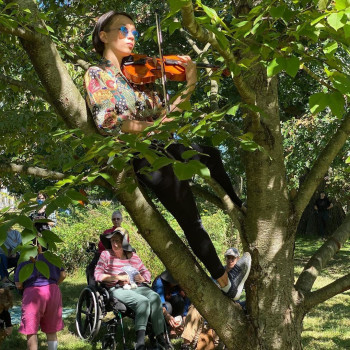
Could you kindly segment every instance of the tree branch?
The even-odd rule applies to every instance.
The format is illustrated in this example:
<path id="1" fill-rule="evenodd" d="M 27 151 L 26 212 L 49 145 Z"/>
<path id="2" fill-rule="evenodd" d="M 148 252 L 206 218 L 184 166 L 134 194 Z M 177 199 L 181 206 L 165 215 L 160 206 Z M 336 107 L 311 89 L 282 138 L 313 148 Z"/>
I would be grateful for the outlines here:
<path id="1" fill-rule="evenodd" d="M 64 179 L 65 175 L 63 173 L 51 171 L 42 168 L 23 165 L 19 165 L 14 163 L 9 163 L 11 164 L 0 164 L 0 173 L 19 173 L 23 174 L 30 175 L 42 178 L 48 178 L 54 180 L 60 180 Z"/>
<path id="2" fill-rule="evenodd" d="M 303 211 L 307 205 L 320 182 L 322 180 L 330 165 L 347 140 L 350 134 L 350 113 L 347 113 L 337 131 L 331 138 L 321 153 L 320 153 L 311 170 L 306 177 L 305 180 L 300 187 L 299 191 L 294 201 L 295 208 L 297 216 L 300 217 Z"/>
<path id="3" fill-rule="evenodd" d="M 132 174 L 123 172 L 115 176 L 115 180 L 118 185 L 115 189 L 117 198 L 124 206 L 137 226 L 139 231 L 171 273 L 184 289 L 203 317 L 211 320 L 211 326 L 215 328 L 220 337 L 230 349 L 243 349 L 247 344 L 251 345 L 254 340 L 252 336 L 249 336 L 253 331 L 250 323 L 241 309 L 233 302 L 218 291 L 218 288 L 205 273 L 188 249 L 161 215 L 149 199 L 138 186 L 132 193 L 124 188 L 126 178 L 132 179 Z M 211 313 L 210 310 L 225 310 L 227 318 L 223 324 L 221 313 Z"/>
<path id="4" fill-rule="evenodd" d="M 194 194 L 206 200 L 219 208 L 223 210 L 225 210 L 225 208 L 220 198 L 218 197 L 206 190 L 202 187 L 198 185 L 191 185 L 191 189 Z"/>
<path id="5" fill-rule="evenodd" d="M 27 29 L 25 29 L 22 27 L 13 28 L 11 27 L 6 27 L 2 25 L 0 25 L 0 32 L 4 33 L 5 34 L 13 35 L 28 41 L 34 41 L 36 38 L 36 33 L 33 32 Z"/>
<path id="6" fill-rule="evenodd" d="M 229 47 L 227 49 L 223 49 L 218 42 L 214 33 L 211 32 L 199 25 L 195 19 L 193 5 L 191 0 L 189 0 L 186 4 L 182 6 L 181 11 L 183 19 L 183 24 L 188 30 L 193 37 L 202 42 L 206 43 L 210 43 L 213 48 L 223 57 L 226 63 L 227 67 L 230 67 L 230 63 L 236 64 L 236 59 Z M 242 99 L 245 103 L 255 105 L 255 94 L 248 86 L 240 75 L 234 77 L 234 82 L 240 95 Z"/>
<path id="7" fill-rule="evenodd" d="M 310 291 L 315 281 L 322 270 L 326 266 L 329 261 L 340 249 L 349 238 L 350 236 L 350 214 L 348 214 L 341 226 L 334 233 L 317 251 L 311 258 L 300 275 L 295 285 L 296 289 L 305 294 Z"/>
<path id="8" fill-rule="evenodd" d="M 343 277 L 314 292 L 307 294 L 303 303 L 304 309 L 308 312 L 312 308 L 319 304 L 324 302 L 329 299 L 337 295 L 350 289 L 350 274 L 348 274 Z"/>
<path id="9" fill-rule="evenodd" d="M 329 90 L 334 91 L 335 91 L 334 87 L 333 87 L 321 78 L 316 74 L 309 69 L 308 67 L 303 64 L 301 68 L 311 77 L 319 83 L 324 86 L 328 88 Z"/>
<path id="10" fill-rule="evenodd" d="M 9 85 L 17 86 L 18 87 L 24 90 L 29 90 L 33 95 L 37 96 L 50 103 L 51 103 L 51 101 L 49 97 L 40 87 L 41 86 L 36 86 L 27 82 L 28 81 L 21 81 L 14 79 L 2 74 L 0 74 L 0 81 L 2 81 Z"/>
<path id="11" fill-rule="evenodd" d="M 96 127 L 88 114 L 85 101 L 72 80 L 60 55 L 55 45 L 49 36 L 43 35 L 36 33 L 34 41 L 29 41 L 24 39 L 20 39 L 23 47 L 27 53 L 35 69 L 44 88 L 47 92 L 53 102 L 52 103 L 58 114 L 70 128 L 80 128 L 86 134 L 96 133 Z M 35 0 L 14 0 L 20 9 L 30 9 L 32 15 L 33 21 L 32 25 L 40 27 L 44 25 L 39 16 L 39 12 Z"/>

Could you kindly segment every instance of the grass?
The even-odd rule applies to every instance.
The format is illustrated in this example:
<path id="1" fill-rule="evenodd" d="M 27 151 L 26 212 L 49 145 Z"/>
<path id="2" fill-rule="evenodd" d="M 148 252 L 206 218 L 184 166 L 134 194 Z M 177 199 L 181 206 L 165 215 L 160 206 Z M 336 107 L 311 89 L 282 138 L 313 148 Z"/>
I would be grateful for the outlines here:
<path id="1" fill-rule="evenodd" d="M 336 296 L 312 310 L 307 316 L 304 321 L 304 329 L 302 342 L 305 350 L 341 350 L 350 349 L 350 290 Z M 74 312 L 64 319 L 65 325 L 64 330 L 58 333 L 59 343 L 59 349 L 64 350 L 92 350 L 103 349 L 100 341 L 103 331 L 101 330 L 98 341 L 94 343 L 87 343 L 80 340 L 77 336 L 75 330 L 75 314 Z M 350 264 L 350 242 L 330 261 L 328 266 L 319 277 L 316 281 L 314 288 L 317 289 L 348 273 Z M 75 309 L 80 292 L 86 284 L 84 273 L 77 273 L 68 277 L 61 286 L 64 308 Z M 296 244 L 295 258 L 296 264 L 296 277 L 300 274 L 304 265 L 315 251 L 323 242 L 312 237 L 306 238 L 298 238 Z M 26 349 L 26 342 L 25 337 L 18 332 L 18 326 L 17 324 L 11 337 L 7 338 L 1 346 L 2 350 Z M 132 348 L 133 331 L 131 322 L 126 322 L 126 331 L 129 341 L 127 345 L 129 349 Z M 39 331 L 39 350 L 47 348 L 45 335 Z M 14 291 L 15 305 L 20 305 L 21 297 Z M 176 349 L 180 347 L 181 341 L 177 339 L 174 343 Z"/>

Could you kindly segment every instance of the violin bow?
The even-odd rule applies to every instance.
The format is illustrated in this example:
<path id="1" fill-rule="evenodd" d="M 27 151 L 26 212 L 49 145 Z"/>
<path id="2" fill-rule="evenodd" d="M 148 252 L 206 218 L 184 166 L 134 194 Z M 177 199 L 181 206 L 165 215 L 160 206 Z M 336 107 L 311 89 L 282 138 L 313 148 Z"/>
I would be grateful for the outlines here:
<path id="1" fill-rule="evenodd" d="M 161 29 L 160 17 L 158 11 L 156 11 L 155 14 L 156 21 L 157 37 L 159 51 L 159 55 L 161 63 L 161 72 L 162 76 L 161 81 L 162 79 L 163 95 L 163 100 L 164 106 L 168 112 L 170 112 L 169 97 L 168 93 L 167 95 L 166 84 L 165 64 L 164 62 L 163 55 L 162 42 L 163 44 Z"/>

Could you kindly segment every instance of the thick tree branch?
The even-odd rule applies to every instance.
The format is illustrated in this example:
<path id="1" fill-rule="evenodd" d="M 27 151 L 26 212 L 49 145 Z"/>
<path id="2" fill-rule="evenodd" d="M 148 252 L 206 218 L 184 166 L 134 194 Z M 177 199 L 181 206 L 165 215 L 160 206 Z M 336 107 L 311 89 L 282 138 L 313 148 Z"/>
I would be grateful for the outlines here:
<path id="1" fill-rule="evenodd" d="M 52 104 L 55 108 L 58 114 L 70 128 L 80 128 L 84 133 L 89 134 L 97 132 L 92 119 L 88 115 L 85 101 L 72 80 L 54 44 L 49 36 L 36 34 L 34 41 L 29 41 L 21 38 L 21 42 L 31 61 L 36 71 L 43 86 L 52 100 Z M 43 22 L 39 18 L 39 13 L 35 0 L 16 0 L 15 2 L 21 10 L 30 9 L 33 19 L 32 26 L 43 26 Z"/>
<path id="2" fill-rule="evenodd" d="M 310 291 L 315 281 L 322 270 L 326 266 L 329 261 L 340 249 L 349 238 L 350 236 L 350 214 L 348 214 L 341 226 L 334 233 L 318 250 L 311 258 L 300 275 L 295 285 L 296 289 L 305 294 Z"/>
<path id="3" fill-rule="evenodd" d="M 231 199 L 226 193 L 224 190 L 214 179 L 210 178 L 205 178 L 205 180 L 214 190 L 216 192 L 218 196 L 221 200 L 226 211 L 230 217 L 234 225 L 238 230 L 240 232 L 242 232 L 241 225 L 242 216 L 239 215 L 239 211 Z M 246 244 L 246 239 L 244 236 L 244 240 Z"/>
<path id="4" fill-rule="evenodd" d="M 0 74 L 0 81 L 2 81 L 9 85 L 17 86 L 18 87 L 24 90 L 28 90 L 29 91 L 34 95 L 41 98 L 50 103 L 51 103 L 51 101 L 49 97 L 40 87 L 41 86 L 36 86 L 26 81 L 21 81 L 14 79 L 2 74 Z"/>
<path id="5" fill-rule="evenodd" d="M 229 47 L 227 49 L 223 49 L 218 42 L 215 36 L 215 34 L 202 27 L 197 23 L 195 19 L 193 5 L 191 0 L 189 0 L 186 4 L 182 6 L 181 11 L 183 19 L 183 24 L 188 30 L 193 37 L 202 42 L 206 43 L 210 43 L 213 48 L 223 57 L 228 67 L 231 65 L 228 63 L 236 63 L 236 59 Z M 255 105 L 255 94 L 248 86 L 240 75 L 234 77 L 234 82 L 242 98 L 245 103 Z"/>
<path id="6" fill-rule="evenodd" d="M 19 173 L 33 176 L 42 178 L 46 178 L 54 180 L 62 180 L 65 176 L 63 173 L 52 171 L 47 170 L 42 168 L 23 165 L 19 165 L 14 163 L 9 163 L 11 164 L 0 164 L 0 173 Z"/>
<path id="7" fill-rule="evenodd" d="M 202 187 L 198 185 L 191 185 L 191 189 L 194 194 L 206 200 L 219 208 L 223 210 L 225 210 L 225 208 L 220 198 L 218 197 L 206 190 Z"/>
<path id="8" fill-rule="evenodd" d="M 350 289 L 350 274 L 347 275 L 316 291 L 308 294 L 305 298 L 304 303 L 304 309 L 308 312 L 312 308 L 321 303 L 322 303 L 331 298 Z"/>
<path id="9" fill-rule="evenodd" d="M 251 326 L 243 312 L 237 305 L 220 293 L 217 286 L 213 283 L 196 261 L 194 257 L 150 201 L 146 197 L 141 189 L 137 188 L 131 193 L 123 187 L 126 176 L 130 179 L 132 175 L 123 172 L 115 177 L 118 186 L 116 188 L 118 200 L 123 204 L 137 226 L 142 235 L 175 278 L 183 287 L 204 318 L 210 320 L 212 325 L 218 333 L 221 339 L 225 342 L 229 349 L 236 349 L 251 348 L 251 344 L 254 340 L 251 333 L 253 331 Z M 214 313 L 210 310 L 225 310 L 225 321 L 223 324 L 221 313 Z"/>
<path id="10" fill-rule="evenodd" d="M 7 27 L 0 25 L 0 32 L 7 34 L 16 36 L 25 40 L 32 41 L 34 41 L 36 38 L 36 33 L 33 32 L 27 29 L 20 27 L 15 28 Z"/>
<path id="11" fill-rule="evenodd" d="M 331 137 L 327 145 L 319 155 L 311 170 L 300 187 L 299 191 L 295 199 L 294 203 L 296 212 L 298 217 L 300 217 L 303 211 L 309 202 L 312 196 L 320 182 L 322 180 L 330 165 L 347 140 L 350 134 L 350 113 L 347 113 L 344 118 L 336 133 Z"/>

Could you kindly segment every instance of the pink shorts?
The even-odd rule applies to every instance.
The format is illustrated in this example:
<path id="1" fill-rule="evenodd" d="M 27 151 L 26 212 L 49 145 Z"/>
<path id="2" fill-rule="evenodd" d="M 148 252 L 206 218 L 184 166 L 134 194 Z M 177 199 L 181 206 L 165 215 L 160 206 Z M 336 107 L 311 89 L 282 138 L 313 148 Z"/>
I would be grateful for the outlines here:
<path id="1" fill-rule="evenodd" d="M 39 331 L 39 326 L 44 333 L 54 333 L 63 329 L 62 310 L 62 297 L 58 285 L 54 284 L 38 287 L 31 287 L 25 288 L 23 295 L 21 323 L 19 330 L 20 333 L 28 335 L 29 334 L 35 334 Z"/>

